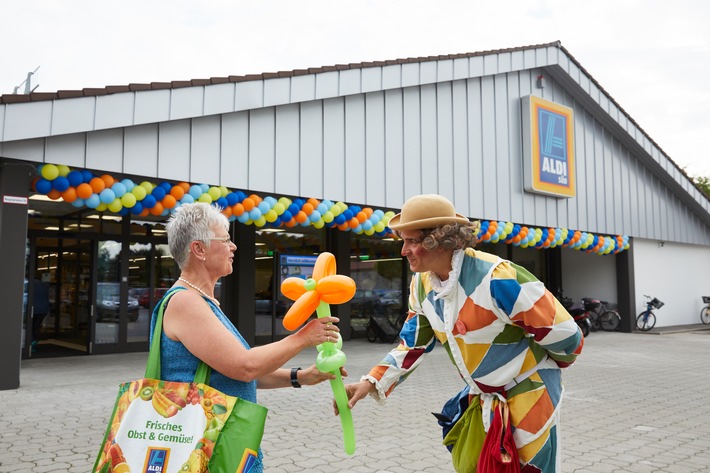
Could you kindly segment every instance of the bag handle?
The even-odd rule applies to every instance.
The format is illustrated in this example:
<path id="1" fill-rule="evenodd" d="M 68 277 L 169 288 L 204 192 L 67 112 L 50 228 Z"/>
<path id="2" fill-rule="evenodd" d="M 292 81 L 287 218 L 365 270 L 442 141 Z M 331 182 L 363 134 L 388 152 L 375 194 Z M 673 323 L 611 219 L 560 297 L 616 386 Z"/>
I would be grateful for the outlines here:
<path id="1" fill-rule="evenodd" d="M 154 379 L 160 379 L 161 375 L 161 368 L 160 349 L 163 319 L 164 311 L 168 301 L 175 293 L 181 290 L 187 290 L 183 287 L 176 287 L 169 290 L 162 299 L 159 306 L 154 329 L 145 372 L 145 378 Z M 194 379 L 194 383 L 208 384 L 211 373 L 211 368 L 206 364 L 200 360 Z"/>

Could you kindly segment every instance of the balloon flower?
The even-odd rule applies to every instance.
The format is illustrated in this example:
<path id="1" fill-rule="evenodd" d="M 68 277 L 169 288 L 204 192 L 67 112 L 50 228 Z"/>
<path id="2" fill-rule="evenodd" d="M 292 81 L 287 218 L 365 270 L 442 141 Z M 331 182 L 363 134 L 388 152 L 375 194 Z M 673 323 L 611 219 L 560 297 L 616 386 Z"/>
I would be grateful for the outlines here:
<path id="1" fill-rule="evenodd" d="M 312 277 L 306 280 L 294 277 L 287 278 L 282 282 L 281 291 L 288 298 L 295 301 L 284 317 L 283 326 L 290 331 L 294 331 L 305 322 L 316 310 L 318 318 L 330 317 L 330 304 L 339 304 L 347 302 L 354 296 L 356 289 L 355 282 L 349 277 L 336 274 L 336 264 L 334 255 L 325 251 L 319 255 L 315 264 Z M 341 420 L 345 450 L 347 454 L 353 454 L 355 450 L 355 439 L 351 412 L 348 406 L 348 399 L 339 369 L 346 363 L 346 357 L 342 350 L 342 338 L 339 333 L 337 342 L 326 342 L 317 346 L 318 352 L 316 366 L 319 371 L 332 373 L 336 378 L 330 381 Z"/>

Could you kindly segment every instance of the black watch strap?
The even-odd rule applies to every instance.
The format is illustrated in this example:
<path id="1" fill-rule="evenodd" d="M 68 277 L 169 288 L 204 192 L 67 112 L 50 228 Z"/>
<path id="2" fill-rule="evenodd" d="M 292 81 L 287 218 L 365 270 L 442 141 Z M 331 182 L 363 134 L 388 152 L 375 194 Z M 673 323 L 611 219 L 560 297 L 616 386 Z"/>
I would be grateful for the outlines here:
<path id="1" fill-rule="evenodd" d="M 298 381 L 297 376 L 297 372 L 301 370 L 300 366 L 297 368 L 292 368 L 291 371 L 290 380 L 291 378 L 291 384 L 293 388 L 301 388 L 301 386 Z"/>

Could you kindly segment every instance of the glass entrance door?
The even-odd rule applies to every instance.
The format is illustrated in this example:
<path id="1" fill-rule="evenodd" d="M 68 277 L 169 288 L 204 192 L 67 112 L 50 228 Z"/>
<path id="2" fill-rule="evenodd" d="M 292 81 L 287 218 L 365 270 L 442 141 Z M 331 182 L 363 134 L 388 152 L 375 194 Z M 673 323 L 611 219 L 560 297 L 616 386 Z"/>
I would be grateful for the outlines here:
<path id="1" fill-rule="evenodd" d="M 62 239 L 37 236 L 35 240 L 29 257 L 33 259 L 34 275 L 27 280 L 27 312 L 32 322 L 28 328 L 29 333 L 27 338 L 31 340 L 29 357 L 55 356 L 88 353 L 90 348 L 90 306 L 89 293 L 90 289 L 91 247 L 90 241 L 67 238 Z"/>

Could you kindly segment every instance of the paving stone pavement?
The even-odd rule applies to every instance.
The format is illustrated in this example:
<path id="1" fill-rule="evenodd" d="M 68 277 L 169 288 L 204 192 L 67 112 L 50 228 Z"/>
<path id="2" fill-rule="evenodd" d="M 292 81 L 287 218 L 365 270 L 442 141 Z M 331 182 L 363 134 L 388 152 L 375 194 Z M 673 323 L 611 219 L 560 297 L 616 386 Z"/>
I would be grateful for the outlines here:
<path id="1" fill-rule="evenodd" d="M 665 472 L 691 473 L 710 470 L 710 331 L 654 335 L 594 332 L 587 339 L 582 357 L 564 373 L 565 397 L 562 406 L 563 472 Z M 359 403 L 353 412 L 357 449 L 351 457 L 343 451 L 340 420 L 332 415 L 330 386 L 326 383 L 313 387 L 259 391 L 259 401 L 270 409 L 263 444 L 267 472 L 354 472 L 369 473 L 452 472 L 448 451 L 441 444 L 440 430 L 430 411 L 438 411 L 446 400 L 462 387 L 461 380 L 439 346 L 382 407 L 368 398 Z M 125 354 L 27 360 L 21 366 L 21 388 L 0 392 L 0 473 L 90 472 L 115 399 L 117 384 L 143 376 L 146 353 Z M 393 345 L 369 343 L 362 339 L 345 343 L 350 379 L 355 381 Z M 315 360 L 316 350 L 308 350 L 295 358 L 288 366 L 306 366 Z"/>

